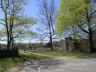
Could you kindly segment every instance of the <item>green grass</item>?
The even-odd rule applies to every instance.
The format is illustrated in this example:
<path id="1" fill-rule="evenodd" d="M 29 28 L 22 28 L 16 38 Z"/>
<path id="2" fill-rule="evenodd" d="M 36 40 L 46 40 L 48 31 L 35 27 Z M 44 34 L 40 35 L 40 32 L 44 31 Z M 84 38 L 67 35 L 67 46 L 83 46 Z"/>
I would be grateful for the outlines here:
<path id="1" fill-rule="evenodd" d="M 65 52 L 60 50 L 56 50 L 50 51 L 52 50 L 43 51 L 45 50 L 40 51 L 36 51 L 26 50 L 25 52 L 29 53 L 28 52 L 43 54 L 45 55 L 58 56 L 67 56 L 74 57 L 72 56 L 80 58 L 92 57 L 96 57 L 96 53 L 87 54 L 79 53 L 69 52 Z"/>
<path id="2" fill-rule="evenodd" d="M 44 59 L 49 59 L 49 57 L 43 56 L 39 56 L 34 54 L 26 55 L 22 54 L 22 56 L 20 56 L 24 59 L 29 60 L 34 60 L 41 59 L 39 60 Z"/>
<path id="3" fill-rule="evenodd" d="M 12 58 L 0 58 L 0 72 L 3 72 L 10 68 L 14 66 L 20 66 L 21 62 L 23 65 L 22 58 L 16 58 L 15 56 L 15 60 L 12 60 Z"/>
<path id="4" fill-rule="evenodd" d="M 27 61 L 31 60 L 44 59 L 50 59 L 47 57 L 43 56 L 39 56 L 32 54 L 28 55 L 22 54 L 20 52 L 20 58 L 16 57 L 15 56 L 15 60 L 12 60 L 12 58 L 0 58 L 0 72 L 3 72 L 13 67 L 15 67 L 15 66 L 20 68 L 21 67 L 24 65 L 24 59 Z"/>

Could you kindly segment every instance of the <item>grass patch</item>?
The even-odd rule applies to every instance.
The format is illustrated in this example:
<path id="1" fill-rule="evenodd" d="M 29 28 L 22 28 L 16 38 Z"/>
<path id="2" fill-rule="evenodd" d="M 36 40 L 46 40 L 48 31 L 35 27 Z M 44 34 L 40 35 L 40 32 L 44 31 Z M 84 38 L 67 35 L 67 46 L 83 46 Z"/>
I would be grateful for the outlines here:
<path id="1" fill-rule="evenodd" d="M 27 54 L 29 52 L 42 54 L 46 55 L 57 56 L 68 56 L 72 57 L 73 56 L 79 58 L 94 57 L 96 57 L 96 53 L 87 54 L 79 53 L 69 52 L 65 52 L 61 50 L 52 50 L 54 51 L 50 50 L 44 51 L 45 50 L 39 51 L 34 50 L 36 51 L 32 50 L 34 51 L 29 50 L 26 50 Z"/>
<path id="2" fill-rule="evenodd" d="M 76 57 L 78 58 L 96 58 L 96 53 L 93 53 L 89 54 L 81 54 Z"/>
<path id="3" fill-rule="evenodd" d="M 40 60 L 45 59 L 49 59 L 49 57 L 44 56 L 40 56 L 33 54 L 28 55 L 22 54 L 21 55 L 22 59 L 29 60 L 35 60 L 39 59 Z"/>
<path id="4" fill-rule="evenodd" d="M 23 65 L 22 58 L 16 58 L 15 56 L 15 60 L 12 60 L 12 58 L 0 58 L 0 72 L 3 72 L 10 68 L 14 66 L 22 66 Z"/>
<path id="5" fill-rule="evenodd" d="M 0 72 L 2 72 L 6 71 L 11 68 L 14 67 L 19 67 L 20 68 L 21 66 L 21 69 L 23 65 L 24 67 L 24 62 L 27 61 L 31 60 L 35 60 L 40 59 L 38 60 L 45 59 L 50 59 L 47 57 L 43 56 L 39 56 L 32 54 L 28 55 L 22 54 L 20 52 L 20 58 L 16 57 L 14 59 L 16 60 L 12 60 L 12 58 L 0 58 Z"/>

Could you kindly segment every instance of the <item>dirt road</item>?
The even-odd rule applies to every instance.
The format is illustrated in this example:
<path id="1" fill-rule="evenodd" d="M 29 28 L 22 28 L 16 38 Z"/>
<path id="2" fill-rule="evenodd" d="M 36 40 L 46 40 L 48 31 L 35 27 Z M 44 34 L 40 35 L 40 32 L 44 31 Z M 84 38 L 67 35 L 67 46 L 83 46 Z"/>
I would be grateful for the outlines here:
<path id="1" fill-rule="evenodd" d="M 54 59 L 44 60 L 30 61 L 26 63 L 25 64 L 25 68 L 21 71 L 24 72 L 96 72 L 96 58 L 84 59 L 78 59 L 80 58 L 76 59 L 78 58 L 67 57 L 59 56 L 55 56 L 57 57 L 52 58 Z"/>

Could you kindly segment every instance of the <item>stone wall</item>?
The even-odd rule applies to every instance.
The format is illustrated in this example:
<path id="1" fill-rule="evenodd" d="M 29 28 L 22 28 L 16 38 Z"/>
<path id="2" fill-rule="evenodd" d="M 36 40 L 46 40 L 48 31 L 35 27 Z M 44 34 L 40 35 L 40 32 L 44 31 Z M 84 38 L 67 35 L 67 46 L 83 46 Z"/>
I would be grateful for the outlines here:
<path id="1" fill-rule="evenodd" d="M 74 51 L 75 49 L 75 41 L 72 40 L 71 37 L 67 37 L 66 39 L 65 37 L 64 45 L 64 49 L 62 50 L 69 51 Z"/>
<path id="2" fill-rule="evenodd" d="M 75 42 L 75 41 L 70 38 L 72 37 L 67 37 L 66 39 L 65 37 L 64 46 L 63 50 L 66 51 L 72 51 L 85 52 L 89 52 L 89 46 L 90 48 L 89 41 L 88 39 L 79 40 L 78 38 L 79 42 Z M 93 40 L 94 50 L 96 53 L 96 40 Z"/>

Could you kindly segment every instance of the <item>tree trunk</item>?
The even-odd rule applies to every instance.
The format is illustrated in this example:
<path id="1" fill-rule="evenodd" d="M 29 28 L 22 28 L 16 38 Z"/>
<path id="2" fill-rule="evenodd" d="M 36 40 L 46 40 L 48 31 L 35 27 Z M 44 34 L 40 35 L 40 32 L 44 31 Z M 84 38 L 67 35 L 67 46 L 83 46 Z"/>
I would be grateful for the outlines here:
<path id="1" fill-rule="evenodd" d="M 90 46 L 89 50 L 90 48 L 90 53 L 93 53 L 94 52 L 93 48 L 93 44 L 92 35 L 92 31 L 93 30 L 89 29 L 89 42 Z"/>
<path id="2" fill-rule="evenodd" d="M 12 60 L 14 60 L 14 53 L 13 42 L 13 35 L 12 38 L 12 57 L 13 55 Z"/>
<path id="3" fill-rule="evenodd" d="M 7 50 L 9 50 L 10 46 L 9 34 L 8 32 L 7 34 Z"/>
<path id="4" fill-rule="evenodd" d="M 5 20 L 6 24 L 7 36 L 7 50 L 9 50 L 10 43 L 9 40 L 10 42 L 9 38 L 9 34 L 7 21 L 7 13 L 5 13 Z"/>
<path id="5" fill-rule="evenodd" d="M 52 40 L 52 36 L 50 34 L 50 47 L 52 51 L 53 49 Z"/>

